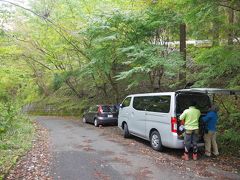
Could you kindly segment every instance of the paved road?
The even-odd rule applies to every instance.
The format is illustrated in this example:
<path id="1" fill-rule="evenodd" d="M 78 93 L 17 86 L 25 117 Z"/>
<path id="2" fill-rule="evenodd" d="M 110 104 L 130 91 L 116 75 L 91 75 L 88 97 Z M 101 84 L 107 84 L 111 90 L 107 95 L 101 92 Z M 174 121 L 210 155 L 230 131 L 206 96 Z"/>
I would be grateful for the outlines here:
<path id="1" fill-rule="evenodd" d="M 202 179 L 190 173 L 187 176 L 177 172 L 175 168 L 156 165 L 155 161 L 156 157 L 145 156 L 131 150 L 130 152 L 128 146 L 127 146 L 117 142 L 110 138 L 103 135 L 104 129 L 100 131 L 92 125 L 85 124 L 72 120 L 66 120 L 62 118 L 50 117 L 38 117 L 37 120 L 40 123 L 50 131 L 50 138 L 52 142 L 53 160 L 53 164 L 52 173 L 55 179 L 78 180 L 78 179 L 85 180 L 103 179 L 106 180 L 111 179 L 115 180 L 150 179 L 165 179 L 169 180 L 174 179 Z"/>

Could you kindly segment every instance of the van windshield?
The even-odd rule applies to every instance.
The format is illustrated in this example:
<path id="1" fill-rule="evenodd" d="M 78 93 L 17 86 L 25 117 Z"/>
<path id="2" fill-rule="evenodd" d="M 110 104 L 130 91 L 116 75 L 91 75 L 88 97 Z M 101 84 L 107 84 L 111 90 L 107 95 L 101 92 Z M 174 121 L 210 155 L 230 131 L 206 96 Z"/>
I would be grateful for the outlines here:
<path id="1" fill-rule="evenodd" d="M 195 101 L 197 103 L 197 107 L 201 112 L 202 113 L 207 113 L 208 110 L 210 106 L 210 99 L 208 95 L 199 93 L 181 93 L 176 96 L 176 112 L 177 114 L 181 114 L 184 110 L 189 108 L 191 101 Z"/>

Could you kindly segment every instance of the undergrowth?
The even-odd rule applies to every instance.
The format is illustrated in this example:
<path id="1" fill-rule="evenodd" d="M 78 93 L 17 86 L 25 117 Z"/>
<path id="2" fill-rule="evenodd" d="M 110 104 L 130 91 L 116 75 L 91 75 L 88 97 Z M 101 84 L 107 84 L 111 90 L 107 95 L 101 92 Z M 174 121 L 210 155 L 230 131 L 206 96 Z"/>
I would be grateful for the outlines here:
<path id="1" fill-rule="evenodd" d="M 25 152 L 31 148 L 32 141 L 34 134 L 34 128 L 32 123 L 29 119 L 22 115 L 18 113 L 18 111 L 17 107 L 9 104 L 1 104 L 1 110 L 0 114 L 1 118 L 0 120 L 1 124 L 0 141 L 0 179 L 3 179 L 10 169 L 11 168 L 15 165 L 17 161 L 20 156 L 24 155 Z"/>

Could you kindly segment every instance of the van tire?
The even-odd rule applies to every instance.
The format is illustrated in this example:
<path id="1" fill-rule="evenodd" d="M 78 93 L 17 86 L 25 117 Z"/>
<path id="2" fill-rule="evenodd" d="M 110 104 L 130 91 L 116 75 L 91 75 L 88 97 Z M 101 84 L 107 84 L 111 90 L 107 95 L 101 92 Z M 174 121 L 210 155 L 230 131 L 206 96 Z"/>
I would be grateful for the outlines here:
<path id="1" fill-rule="evenodd" d="M 163 151 L 163 148 L 160 135 L 158 131 L 156 131 L 156 130 L 152 132 L 150 136 L 150 143 L 152 148 L 157 151 Z"/>
<path id="2" fill-rule="evenodd" d="M 128 131 L 128 126 L 125 122 L 123 125 L 123 134 L 124 138 L 129 138 L 130 136 L 129 129 Z"/>

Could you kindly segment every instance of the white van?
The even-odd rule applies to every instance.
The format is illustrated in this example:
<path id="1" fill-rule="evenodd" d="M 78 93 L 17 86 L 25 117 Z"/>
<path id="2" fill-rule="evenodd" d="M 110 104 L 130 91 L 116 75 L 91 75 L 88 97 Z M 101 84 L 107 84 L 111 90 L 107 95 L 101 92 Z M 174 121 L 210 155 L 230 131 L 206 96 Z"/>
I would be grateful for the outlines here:
<path id="1" fill-rule="evenodd" d="M 188 108 L 191 100 L 197 101 L 197 106 L 200 110 L 202 114 L 206 114 L 208 109 L 211 104 L 209 96 L 205 93 L 188 91 L 184 89 L 176 92 L 151 93 L 141 94 L 136 94 L 130 95 L 125 98 L 120 106 L 119 113 L 118 122 L 118 126 L 122 129 L 125 138 L 129 137 L 130 134 L 150 141 L 151 145 L 154 150 L 160 151 L 165 147 L 180 149 L 184 148 L 183 139 L 179 130 L 180 123 L 178 118 L 183 111 Z M 200 130 L 202 136 L 204 132 L 202 125 L 200 120 Z M 201 137 L 199 141 L 204 141 Z"/>

